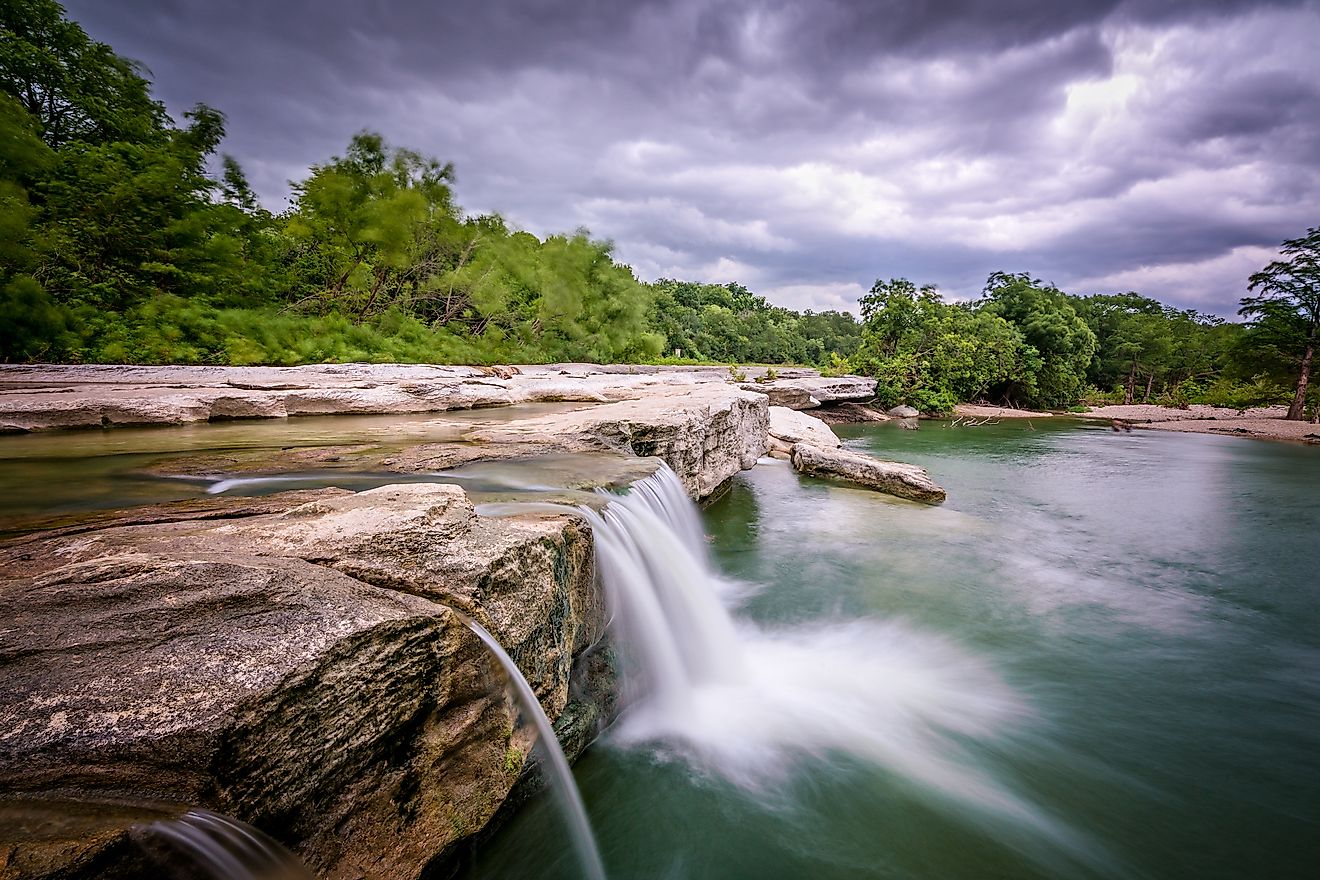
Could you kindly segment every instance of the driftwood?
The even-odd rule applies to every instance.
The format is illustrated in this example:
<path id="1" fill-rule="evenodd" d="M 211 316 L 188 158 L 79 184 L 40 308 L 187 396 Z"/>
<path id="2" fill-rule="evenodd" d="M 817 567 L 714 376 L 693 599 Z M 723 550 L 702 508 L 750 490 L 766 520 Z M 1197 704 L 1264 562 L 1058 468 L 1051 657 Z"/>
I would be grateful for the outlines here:
<path id="1" fill-rule="evenodd" d="M 976 420 L 975 417 L 965 416 L 960 416 L 948 425 L 948 427 L 978 427 L 986 425 L 996 425 L 1002 421 L 998 417 L 988 416 L 981 420 Z"/>

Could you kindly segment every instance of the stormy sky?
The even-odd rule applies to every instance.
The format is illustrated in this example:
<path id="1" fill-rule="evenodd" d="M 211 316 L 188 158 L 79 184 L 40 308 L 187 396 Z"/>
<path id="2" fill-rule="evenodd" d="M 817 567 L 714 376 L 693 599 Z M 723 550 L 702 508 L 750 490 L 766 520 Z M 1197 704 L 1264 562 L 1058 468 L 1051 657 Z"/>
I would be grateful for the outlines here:
<path id="1" fill-rule="evenodd" d="M 543 0 L 68 0 L 67 9 L 94 36 L 146 65 L 171 112 L 205 101 L 228 114 L 230 135 L 222 148 L 240 160 L 269 208 L 280 210 L 309 165 L 342 151 L 351 134 L 364 128 L 457 165 L 459 201 L 469 213 L 500 212 L 514 225 L 542 235 L 585 226 L 647 280 L 662 276 L 742 284 L 793 308 L 849 309 L 878 276 L 935 283 L 952 298 L 974 297 L 991 270 L 1026 271 L 1075 293 L 1140 292 L 1183 307 L 1232 316 L 1250 273 L 1276 256 L 1278 243 L 1320 223 L 1320 2 L 1245 3 L 1228 0 L 1073 2 L 1069 0 L 758 2 Z"/>

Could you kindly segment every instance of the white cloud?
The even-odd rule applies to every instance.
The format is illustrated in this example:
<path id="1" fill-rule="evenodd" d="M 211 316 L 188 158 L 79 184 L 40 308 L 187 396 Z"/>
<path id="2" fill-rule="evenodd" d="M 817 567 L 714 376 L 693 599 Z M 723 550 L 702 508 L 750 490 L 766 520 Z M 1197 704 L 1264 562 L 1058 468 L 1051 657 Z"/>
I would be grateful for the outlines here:
<path id="1" fill-rule="evenodd" d="M 1207 309 L 1211 307 L 1218 309 L 1222 317 L 1231 317 L 1233 313 L 1224 311 L 1221 292 L 1226 278 L 1237 279 L 1240 287 L 1239 296 L 1247 296 L 1247 278 L 1278 256 L 1277 248 L 1245 246 L 1206 259 L 1138 266 L 1098 276 L 1078 279 L 1071 284 L 1078 293 L 1107 293 L 1131 290 L 1141 291 L 1160 289 L 1186 307 Z"/>

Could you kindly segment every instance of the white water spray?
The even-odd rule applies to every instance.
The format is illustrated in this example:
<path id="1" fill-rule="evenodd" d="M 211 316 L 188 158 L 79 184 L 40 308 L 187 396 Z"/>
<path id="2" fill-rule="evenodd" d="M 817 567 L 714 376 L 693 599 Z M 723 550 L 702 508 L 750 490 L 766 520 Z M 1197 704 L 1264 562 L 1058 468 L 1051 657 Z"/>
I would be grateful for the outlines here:
<path id="1" fill-rule="evenodd" d="M 698 513 L 675 474 L 666 467 L 614 501 L 600 514 L 582 511 L 594 528 L 602 578 L 624 631 L 622 642 L 639 655 L 644 699 L 633 705 L 614 733 L 618 742 L 662 741 L 676 747 L 734 781 L 755 788 L 786 770 L 793 755 L 845 752 L 882 763 L 890 769 L 956 795 L 986 801 L 1000 800 L 998 793 L 956 760 L 959 750 L 951 737 L 984 735 L 1023 710 L 1022 704 L 988 669 L 940 638 L 913 633 L 898 624 L 858 621 L 772 632 L 736 623 L 719 600 L 721 588 L 709 563 Z"/>
<path id="2" fill-rule="evenodd" d="M 616 744 L 653 744 L 754 791 L 786 775 L 798 757 L 846 754 L 861 758 L 940 794 L 1041 829 L 1052 824 L 978 765 L 966 744 L 992 741 L 1031 713 L 1025 703 L 986 664 L 948 640 L 894 621 L 858 620 L 807 624 L 773 631 L 735 620 L 719 598 L 730 590 L 710 565 L 698 511 L 675 474 L 665 467 L 598 511 L 582 508 L 577 513 L 593 526 L 598 566 L 623 647 L 635 661 L 624 669 L 631 704 L 610 735 Z"/>
<path id="3" fill-rule="evenodd" d="M 847 755 L 871 763 L 942 800 L 974 808 L 970 817 L 1007 821 L 1077 853 L 1090 845 L 998 780 L 981 754 L 993 753 L 1019 723 L 1033 716 L 1028 706 L 988 665 L 948 639 L 890 620 L 867 619 L 806 623 L 774 630 L 735 620 L 720 598 L 732 592 L 711 566 L 697 509 L 670 468 L 663 467 L 599 510 L 548 504 L 479 505 L 480 513 L 502 515 L 531 512 L 574 513 L 592 525 L 598 570 L 620 646 L 632 661 L 622 664 L 627 708 L 609 735 L 615 745 L 653 747 L 754 792 L 787 777 L 800 759 Z"/>

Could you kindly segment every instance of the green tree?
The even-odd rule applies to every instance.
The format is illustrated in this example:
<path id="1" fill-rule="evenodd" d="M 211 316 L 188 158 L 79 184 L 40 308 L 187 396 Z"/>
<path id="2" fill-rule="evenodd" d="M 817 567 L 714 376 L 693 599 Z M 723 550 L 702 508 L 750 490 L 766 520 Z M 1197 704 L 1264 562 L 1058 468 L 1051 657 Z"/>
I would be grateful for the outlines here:
<path id="1" fill-rule="evenodd" d="M 53 0 L 0 0 L 0 89 L 15 98 L 36 121 L 41 138 L 55 150 L 74 140 L 101 144 L 113 141 L 144 141 L 160 135 L 166 119 L 163 106 L 151 98 L 149 84 L 136 64 L 115 54 L 108 45 L 90 39 L 78 24 L 65 18 L 62 6 Z"/>
<path id="2" fill-rule="evenodd" d="M 0 95 L 0 362 L 20 361 L 56 355 L 62 350 L 68 317 L 33 274 L 39 269 L 44 248 L 41 232 L 34 224 L 39 210 L 30 203 L 28 187 L 42 176 L 54 160 L 53 153 L 37 136 L 30 118 L 17 102 L 6 95 Z"/>
<path id="3" fill-rule="evenodd" d="M 364 132 L 354 136 L 345 155 L 313 168 L 308 179 L 295 185 L 295 207 L 285 229 L 303 246 L 297 257 L 305 283 L 302 302 L 320 301 L 320 310 L 342 309 L 363 317 L 435 288 L 435 277 L 451 267 L 449 243 L 459 224 L 448 183 L 453 179 L 453 167 L 406 149 L 390 149 L 379 134 Z"/>
<path id="4" fill-rule="evenodd" d="M 1285 241 L 1280 248 L 1283 259 L 1274 261 L 1249 278 L 1249 289 L 1254 295 L 1242 299 L 1239 313 L 1252 319 L 1255 339 L 1272 346 L 1281 353 L 1290 349 L 1297 360 L 1297 377 L 1293 397 L 1286 419 L 1303 420 L 1318 329 L 1320 325 L 1320 227 L 1308 229 L 1306 236 Z"/>
<path id="5" fill-rule="evenodd" d="M 1097 347 L 1096 336 L 1074 307 L 1071 298 L 1057 289 L 1027 275 L 995 272 L 989 278 L 979 307 L 1006 320 L 1020 331 L 1029 350 L 1025 354 L 1029 367 L 999 389 L 1005 398 L 1028 404 L 1055 407 L 1072 404 L 1080 397 L 1087 372 Z"/>
<path id="6" fill-rule="evenodd" d="M 933 286 L 918 287 L 906 279 L 878 280 L 861 300 L 863 327 L 860 344 L 851 360 L 852 369 L 877 378 L 877 397 L 886 407 L 905 402 L 925 412 L 950 411 L 957 402 L 979 398 L 993 387 L 1018 379 L 1026 367 L 1027 352 L 1020 333 L 1001 317 L 990 312 L 945 303 Z"/>

